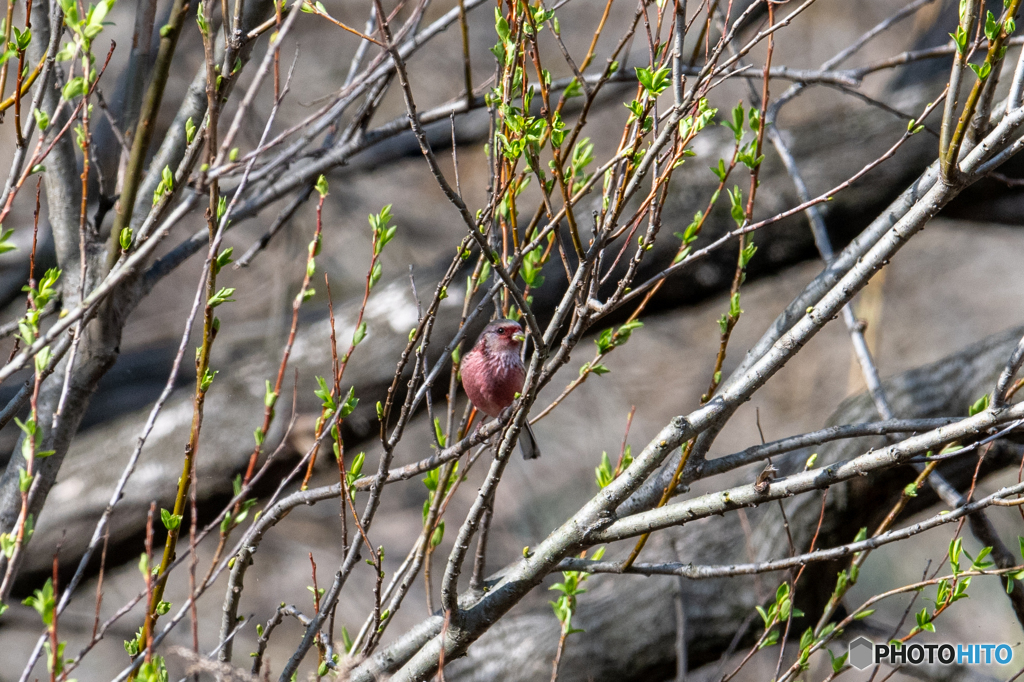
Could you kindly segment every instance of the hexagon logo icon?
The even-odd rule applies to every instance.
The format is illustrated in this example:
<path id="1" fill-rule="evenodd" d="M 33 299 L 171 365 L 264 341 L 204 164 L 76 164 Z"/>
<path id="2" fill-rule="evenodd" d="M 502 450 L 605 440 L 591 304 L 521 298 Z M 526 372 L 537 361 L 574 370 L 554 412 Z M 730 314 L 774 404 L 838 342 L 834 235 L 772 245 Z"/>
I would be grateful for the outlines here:
<path id="1" fill-rule="evenodd" d="M 873 643 L 864 637 L 859 637 L 850 643 L 848 661 L 851 665 L 859 670 L 863 670 L 874 663 L 873 656 Z"/>

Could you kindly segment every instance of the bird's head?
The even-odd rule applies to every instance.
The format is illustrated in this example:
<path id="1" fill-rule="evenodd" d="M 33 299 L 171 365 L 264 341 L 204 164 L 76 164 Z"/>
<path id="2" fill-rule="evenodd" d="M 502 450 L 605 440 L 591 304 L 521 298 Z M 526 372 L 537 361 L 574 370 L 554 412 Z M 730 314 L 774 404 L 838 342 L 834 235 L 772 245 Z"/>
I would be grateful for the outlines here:
<path id="1" fill-rule="evenodd" d="M 476 344 L 485 346 L 492 352 L 518 352 L 525 338 L 522 328 L 518 322 L 508 319 L 502 319 L 491 322 L 484 330 Z"/>

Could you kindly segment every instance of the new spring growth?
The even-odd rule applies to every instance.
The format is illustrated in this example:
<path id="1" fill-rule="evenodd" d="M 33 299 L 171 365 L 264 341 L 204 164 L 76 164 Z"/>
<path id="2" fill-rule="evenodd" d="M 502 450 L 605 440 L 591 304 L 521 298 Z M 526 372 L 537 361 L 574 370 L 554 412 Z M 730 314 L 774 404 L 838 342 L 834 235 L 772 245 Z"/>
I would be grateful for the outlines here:
<path id="1" fill-rule="evenodd" d="M 36 288 L 26 285 L 22 290 L 27 292 L 31 304 L 22 319 L 18 321 L 18 338 L 29 347 L 34 342 L 39 332 L 39 320 L 43 309 L 57 294 L 55 286 L 61 274 L 61 269 L 52 268 L 47 270 Z M 39 365 L 39 356 L 37 355 L 36 363 L 37 369 L 41 371 Z"/>
<path id="2" fill-rule="evenodd" d="M 16 533 L 5 533 L 0 535 L 0 549 L 6 558 L 10 559 L 13 555 L 14 550 L 17 543 L 16 537 Z M 24 524 L 23 537 L 23 541 L 26 545 L 31 538 L 34 532 L 34 515 L 28 514 Z"/>
<path id="3" fill-rule="evenodd" d="M 365 453 L 360 451 L 353 459 L 348 472 L 346 472 L 346 486 L 349 491 L 350 496 L 354 501 L 356 492 L 353 486 L 355 481 L 359 479 L 363 465 L 365 461 Z"/>
<path id="4" fill-rule="evenodd" d="M 48 450 L 44 451 L 40 449 L 43 441 L 43 430 L 38 427 L 35 420 L 31 418 L 23 422 L 18 417 L 14 417 L 14 421 L 22 432 L 24 436 L 22 440 L 21 451 L 22 456 L 27 462 L 31 457 L 40 458 L 45 458 L 54 454 L 56 450 Z"/>
<path id="5" fill-rule="evenodd" d="M 422 480 L 428 491 L 427 497 L 424 501 L 422 509 L 423 527 L 427 527 L 429 511 L 432 506 L 440 484 L 440 475 L 442 467 L 438 467 L 429 471 Z M 438 522 L 430 537 L 430 545 L 433 549 L 443 540 L 444 532 L 444 520 Z M 444 490 L 440 492 L 442 498 L 448 494 L 458 477 L 459 463 L 456 461 L 445 485 Z M 435 429 L 440 441 L 441 436 L 439 423 L 435 419 Z"/>
<path id="6" fill-rule="evenodd" d="M 234 514 L 230 510 L 225 516 L 221 523 L 220 529 L 222 533 L 227 533 L 232 529 L 240 524 L 247 518 L 248 512 L 257 502 L 257 498 L 250 498 L 241 502 L 238 507 L 238 513 Z M 242 478 L 240 473 L 232 481 L 234 497 L 238 497 L 242 491 Z"/>
<path id="7" fill-rule="evenodd" d="M 157 187 L 154 191 L 152 204 L 156 206 L 165 195 L 169 196 L 173 193 L 174 185 L 174 178 L 169 166 L 165 166 L 161 173 L 161 180 Z"/>
<path id="8" fill-rule="evenodd" d="M 617 467 L 612 465 L 607 452 L 602 452 L 601 464 L 595 468 L 595 472 L 597 484 L 600 489 L 604 488 L 608 485 L 623 471 L 628 468 L 633 461 L 631 453 L 631 447 L 627 445 L 623 452 L 621 464 Z"/>
<path id="9" fill-rule="evenodd" d="M 551 604 L 556 617 L 561 624 L 562 636 L 567 636 L 571 634 L 584 631 L 572 627 L 571 621 L 577 606 L 577 596 L 587 591 L 581 587 L 591 574 L 582 571 L 562 571 L 563 581 L 553 585 L 548 589 L 563 593 L 554 601 L 548 602 Z M 593 552 L 592 558 L 596 561 L 602 559 L 606 547 L 600 547 Z"/>
<path id="10" fill-rule="evenodd" d="M 793 607 L 790 592 L 790 587 L 788 583 L 782 583 L 777 589 L 774 602 L 767 605 L 767 609 L 760 606 L 754 606 L 764 622 L 765 632 L 758 644 L 758 650 L 778 643 L 779 631 L 775 626 L 788 621 L 791 615 L 798 618 L 805 614 L 801 611 Z"/>
<path id="11" fill-rule="evenodd" d="M 17 246 L 10 242 L 10 238 L 13 234 L 13 229 L 3 230 L 0 224 L 0 254 L 1 254 L 17 250 Z"/>

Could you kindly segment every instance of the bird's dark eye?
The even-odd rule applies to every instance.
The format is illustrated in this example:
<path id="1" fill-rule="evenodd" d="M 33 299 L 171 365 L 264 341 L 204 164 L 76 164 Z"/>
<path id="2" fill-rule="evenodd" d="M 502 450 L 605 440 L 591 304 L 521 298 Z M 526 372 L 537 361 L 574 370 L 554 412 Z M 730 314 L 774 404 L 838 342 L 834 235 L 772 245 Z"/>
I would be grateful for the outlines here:
<path id="1" fill-rule="evenodd" d="M 500 335 L 505 335 L 506 331 L 506 329 L 504 328 L 499 328 L 496 332 Z"/>

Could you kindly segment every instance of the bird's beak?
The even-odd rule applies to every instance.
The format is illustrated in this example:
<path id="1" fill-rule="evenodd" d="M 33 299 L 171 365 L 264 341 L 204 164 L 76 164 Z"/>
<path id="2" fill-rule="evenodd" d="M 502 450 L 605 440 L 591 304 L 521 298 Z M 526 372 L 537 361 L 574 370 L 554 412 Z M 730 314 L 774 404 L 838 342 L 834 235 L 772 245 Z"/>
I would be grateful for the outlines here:
<path id="1" fill-rule="evenodd" d="M 525 337 L 524 333 L 520 331 L 513 334 L 511 338 L 515 341 L 520 342 L 520 343 L 524 341 Z"/>

